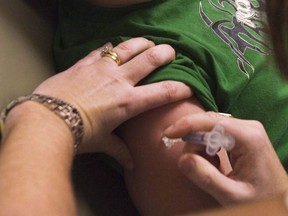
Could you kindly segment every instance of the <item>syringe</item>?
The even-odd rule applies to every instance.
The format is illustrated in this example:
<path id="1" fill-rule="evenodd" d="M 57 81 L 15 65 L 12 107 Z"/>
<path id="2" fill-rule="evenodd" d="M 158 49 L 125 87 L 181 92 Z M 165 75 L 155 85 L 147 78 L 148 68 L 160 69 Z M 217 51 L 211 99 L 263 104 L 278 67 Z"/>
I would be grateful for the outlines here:
<path id="1" fill-rule="evenodd" d="M 234 138 L 230 135 L 225 133 L 224 128 L 220 125 L 216 125 L 211 131 L 207 132 L 193 132 L 186 135 L 181 138 L 171 139 L 167 137 L 163 137 L 162 139 L 167 148 L 171 148 L 174 145 L 179 142 L 184 142 L 188 144 L 190 143 L 204 145 L 206 146 L 206 153 L 209 155 L 213 156 L 218 152 L 220 148 L 223 148 L 229 151 L 230 150 L 235 147 L 235 142 Z"/>

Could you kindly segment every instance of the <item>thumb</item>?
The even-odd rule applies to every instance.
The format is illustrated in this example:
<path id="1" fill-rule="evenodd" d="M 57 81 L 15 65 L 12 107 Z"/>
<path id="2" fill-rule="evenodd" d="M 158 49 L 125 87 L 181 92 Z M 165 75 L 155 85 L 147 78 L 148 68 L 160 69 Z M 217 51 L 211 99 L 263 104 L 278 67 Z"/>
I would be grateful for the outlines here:
<path id="1" fill-rule="evenodd" d="M 214 166 L 204 158 L 195 154 L 189 153 L 181 156 L 178 164 L 180 169 L 187 178 L 200 188 L 208 193 L 216 199 L 220 204 L 225 205 L 229 205 L 235 202 L 239 199 L 246 195 L 245 192 L 249 191 L 246 184 L 242 182 L 238 182 L 224 175 Z"/>
<path id="2" fill-rule="evenodd" d="M 134 167 L 133 160 L 129 150 L 123 140 L 118 137 L 119 136 L 113 135 L 112 135 L 106 140 L 105 141 L 105 149 L 102 151 L 112 157 L 120 163 L 124 168 L 128 170 L 132 170 Z"/>

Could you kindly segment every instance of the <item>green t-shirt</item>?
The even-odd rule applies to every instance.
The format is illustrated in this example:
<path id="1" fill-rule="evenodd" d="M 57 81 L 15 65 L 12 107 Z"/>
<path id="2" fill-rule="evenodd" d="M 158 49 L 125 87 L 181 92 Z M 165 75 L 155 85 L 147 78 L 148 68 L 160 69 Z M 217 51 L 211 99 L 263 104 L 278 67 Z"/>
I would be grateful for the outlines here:
<path id="1" fill-rule="evenodd" d="M 141 83 L 154 82 L 170 79 L 181 81 L 191 86 L 197 98 L 207 110 L 219 111 L 229 113 L 238 118 L 259 120 L 263 123 L 281 161 L 288 171 L 288 85 L 278 76 L 276 67 L 271 59 L 269 44 L 265 43 L 266 35 L 264 27 L 265 13 L 263 12 L 264 0 L 243 1 L 217 0 L 204 0 L 200 1 L 192 0 L 158 0 L 123 8 L 98 8 L 80 0 L 60 0 L 60 16 L 59 27 L 55 42 L 55 60 L 59 71 L 66 69 L 93 50 L 101 46 L 107 42 L 111 42 L 115 45 L 130 38 L 142 36 L 153 41 L 157 44 L 164 43 L 170 44 L 177 52 L 176 59 L 170 64 L 159 69 Z"/>

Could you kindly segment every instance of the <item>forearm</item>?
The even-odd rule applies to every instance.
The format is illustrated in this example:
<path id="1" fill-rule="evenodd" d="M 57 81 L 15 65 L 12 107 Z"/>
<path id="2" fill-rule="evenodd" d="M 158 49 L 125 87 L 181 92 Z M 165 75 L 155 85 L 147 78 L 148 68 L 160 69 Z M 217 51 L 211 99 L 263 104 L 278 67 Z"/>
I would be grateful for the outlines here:
<path id="1" fill-rule="evenodd" d="M 5 131 L 3 145 L 0 154 L 0 215 L 19 215 L 23 216 L 28 215 L 50 215 L 70 215 L 75 215 L 75 204 L 70 179 L 70 170 L 73 157 L 73 137 L 67 125 L 56 115 L 42 105 L 32 102 L 26 102 L 15 107 L 9 114 L 5 124 Z"/>

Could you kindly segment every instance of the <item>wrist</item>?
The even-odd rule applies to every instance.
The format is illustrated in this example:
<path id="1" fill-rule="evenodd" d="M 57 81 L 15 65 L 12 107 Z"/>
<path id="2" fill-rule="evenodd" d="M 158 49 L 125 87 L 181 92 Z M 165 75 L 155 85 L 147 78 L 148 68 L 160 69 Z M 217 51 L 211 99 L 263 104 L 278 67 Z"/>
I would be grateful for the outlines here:
<path id="1" fill-rule="evenodd" d="M 76 108 L 69 104 L 59 99 L 52 97 L 44 95 L 38 94 L 30 94 L 32 95 L 23 96 L 16 99 L 11 102 L 1 113 L 1 130 L 4 126 L 4 121 L 6 120 L 7 116 L 11 110 L 16 107 L 25 102 L 30 101 L 34 101 L 40 104 L 47 109 L 48 109 L 62 119 L 70 129 L 74 137 L 74 152 L 77 153 L 78 148 L 83 138 L 84 132 L 84 127 L 82 118 L 79 112 Z"/>
<path id="2" fill-rule="evenodd" d="M 73 137 L 71 132 L 63 120 L 41 104 L 33 101 L 26 101 L 14 107 L 9 113 L 5 121 L 5 127 L 3 135 L 4 142 L 5 144 L 7 139 L 17 140 L 19 139 L 23 140 L 23 145 L 24 145 L 30 148 L 38 147 L 42 147 L 48 151 L 66 153 L 70 155 L 72 153 L 73 155 Z M 35 146 L 33 145 L 34 141 L 40 143 Z M 9 145 L 14 143 L 8 141 Z"/>
<path id="3" fill-rule="evenodd" d="M 70 173 L 73 157 L 73 137 L 71 132 L 63 120 L 41 104 L 33 101 L 26 101 L 13 108 L 7 117 L 5 122 L 4 139 L 1 147 L 0 158 L 0 172 L 2 177 L 0 181 L 0 191 L 5 195 L 0 198 L 5 208 L 1 208 L 1 212 L 7 215 L 17 213 L 22 206 L 29 205 L 36 205 L 37 209 L 32 210 L 38 215 L 54 215 L 56 213 L 67 211 L 70 213 L 74 211 L 73 206 L 74 200 L 72 200 L 72 189 L 70 181 Z M 28 209 L 24 215 L 34 214 Z M 11 185 L 6 188 L 5 185 Z M 50 189 L 53 184 L 53 190 Z M 60 192 L 65 190 L 65 193 Z"/>

